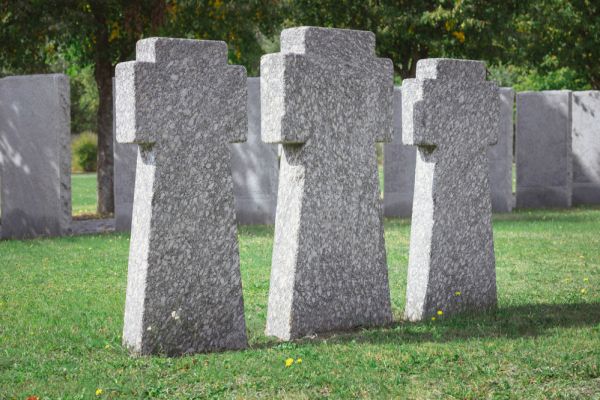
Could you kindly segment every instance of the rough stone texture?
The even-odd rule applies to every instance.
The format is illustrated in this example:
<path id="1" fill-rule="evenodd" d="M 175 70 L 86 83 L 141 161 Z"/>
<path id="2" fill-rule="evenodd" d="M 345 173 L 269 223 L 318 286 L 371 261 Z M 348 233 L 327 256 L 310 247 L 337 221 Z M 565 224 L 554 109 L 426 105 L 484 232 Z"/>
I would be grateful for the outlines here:
<path id="1" fill-rule="evenodd" d="M 541 208 L 545 207 L 566 208 L 571 207 L 572 183 L 571 125 L 572 116 L 571 97 L 571 91 L 545 91 L 541 92 L 521 92 L 517 94 L 516 162 L 517 180 L 516 204 L 518 208 Z"/>
<path id="2" fill-rule="evenodd" d="M 600 204 L 600 91 L 573 92 L 572 103 L 572 135 L 573 177 L 572 200 L 573 204 Z"/>
<path id="3" fill-rule="evenodd" d="M 116 132 L 116 89 L 115 80 L 113 77 L 113 130 L 114 168 L 114 175 L 113 184 L 115 207 L 114 213 L 115 217 L 114 225 L 116 231 L 130 231 L 131 225 L 133 206 L 136 164 L 138 149 L 137 144 L 121 143 L 117 143 Z"/>
<path id="4" fill-rule="evenodd" d="M 496 144 L 488 148 L 489 166 L 489 178 L 491 190 L 492 208 L 493 212 L 511 212 L 514 205 L 514 197 L 512 189 L 513 147 L 513 138 L 514 134 L 513 115 L 515 93 L 512 88 L 499 88 L 500 100 L 500 110 L 498 130 L 498 140 Z"/>
<path id="5" fill-rule="evenodd" d="M 116 68 L 117 138 L 120 143 L 137 143 L 139 147 L 136 176 L 123 342 L 137 354 L 164 353 L 169 355 L 243 348 L 247 344 L 242 296 L 229 143 L 245 140 L 247 128 L 246 103 L 247 94 L 245 68 L 227 64 L 227 47 L 224 42 L 158 38 L 140 40 L 136 47 L 136 61 L 118 64 Z"/>
<path id="6" fill-rule="evenodd" d="M 115 219 L 73 219 L 70 229 L 70 235 L 84 235 L 95 234 L 110 233 L 115 231 Z"/>
<path id="7" fill-rule="evenodd" d="M 394 137 L 391 143 L 384 144 L 384 214 L 388 217 L 403 217 L 410 216 L 412 211 L 416 157 L 416 149 L 412 146 L 407 146 L 402 143 L 402 99 L 400 87 L 395 87 L 393 107 L 394 111 L 393 121 Z"/>
<path id="8" fill-rule="evenodd" d="M 277 146 L 263 143 L 260 137 L 261 118 L 260 99 L 260 78 L 248 78 L 248 139 L 245 143 L 231 144 L 232 158 L 232 170 L 237 222 L 241 224 L 273 224 L 275 220 L 275 214 L 277 198 L 279 164 L 277 150 Z"/>
<path id="9" fill-rule="evenodd" d="M 1 214 L 2 230 L 0 235 L 4 238 L 23 238 L 43 235 L 54 236 L 68 233 L 71 220 L 71 206 L 70 97 L 69 81 L 67 76 L 60 74 L 45 75 L 17 76 L 0 79 L 0 132 Z"/>
<path id="10" fill-rule="evenodd" d="M 281 37 L 281 53 L 262 56 L 261 63 L 262 138 L 266 143 L 283 143 L 266 333 L 286 340 L 315 333 L 389 323 L 392 319 L 383 232 L 381 203 L 377 170 L 375 141 L 389 141 L 392 133 L 393 70 L 391 61 L 374 57 L 375 36 L 370 32 L 306 27 L 283 30 Z"/>
<path id="11" fill-rule="evenodd" d="M 474 311 L 495 307 L 497 303 L 494 254 L 491 219 L 491 199 L 488 172 L 487 148 L 496 142 L 498 125 L 499 101 L 498 89 L 494 83 L 485 81 L 486 71 L 483 62 L 445 59 L 424 59 L 417 63 L 416 79 L 403 80 L 403 143 L 418 146 L 416 169 L 414 204 L 412 218 L 405 318 L 415 321 L 434 316 L 440 310 L 446 315 L 469 310 Z"/>

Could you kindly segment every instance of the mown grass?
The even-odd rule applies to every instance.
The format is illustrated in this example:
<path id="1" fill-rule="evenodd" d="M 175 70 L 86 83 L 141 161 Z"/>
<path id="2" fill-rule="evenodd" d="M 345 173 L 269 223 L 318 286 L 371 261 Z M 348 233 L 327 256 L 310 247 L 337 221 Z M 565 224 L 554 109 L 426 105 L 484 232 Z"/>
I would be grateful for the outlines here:
<path id="1" fill-rule="evenodd" d="M 344 398 L 600 398 L 600 209 L 520 212 L 496 217 L 494 225 L 497 265 L 499 310 L 484 315 L 466 315 L 412 324 L 401 320 L 404 303 L 410 225 L 408 220 L 388 220 L 385 227 L 392 300 L 396 323 L 390 327 L 349 332 L 283 344 L 264 336 L 273 229 L 269 227 L 244 227 L 240 229 L 241 264 L 250 348 L 244 351 L 171 358 L 155 357 L 131 358 L 121 346 L 121 337 L 129 238 L 125 234 L 0 242 L 0 399 L 23 399 L 32 395 L 50 399 L 131 398 Z M 286 368 L 284 362 L 289 357 L 303 361 Z"/>
<path id="2" fill-rule="evenodd" d="M 74 173 L 71 177 L 72 199 L 72 214 L 75 216 L 80 216 L 84 215 L 95 214 L 97 210 L 97 178 L 96 173 Z"/>

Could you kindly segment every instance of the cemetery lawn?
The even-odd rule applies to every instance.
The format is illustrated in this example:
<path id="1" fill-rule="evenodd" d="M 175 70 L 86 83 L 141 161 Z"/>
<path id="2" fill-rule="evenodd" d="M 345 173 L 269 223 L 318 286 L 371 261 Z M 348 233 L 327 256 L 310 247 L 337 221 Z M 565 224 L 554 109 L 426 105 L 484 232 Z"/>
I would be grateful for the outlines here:
<path id="1" fill-rule="evenodd" d="M 244 351 L 171 358 L 157 357 L 131 358 L 121 345 L 129 236 L 121 234 L 0 242 L 0 399 L 22 399 L 37 395 L 40 399 L 233 398 L 449 398 L 600 398 L 600 208 L 581 208 L 569 210 L 521 212 L 495 217 L 494 229 L 497 261 L 499 310 L 479 316 L 438 317 L 436 321 L 408 323 L 401 320 L 404 303 L 409 235 L 409 220 L 386 220 L 386 240 L 395 323 L 387 328 L 365 329 L 282 344 L 264 335 L 273 229 L 269 227 L 244 227 L 240 229 L 241 264 L 250 348 Z M 286 358 L 294 361 L 286 368 Z"/>
<path id="2" fill-rule="evenodd" d="M 97 178 L 96 173 L 73 173 L 71 178 L 72 196 L 72 216 L 79 217 L 86 215 L 94 215 L 97 210 Z"/>

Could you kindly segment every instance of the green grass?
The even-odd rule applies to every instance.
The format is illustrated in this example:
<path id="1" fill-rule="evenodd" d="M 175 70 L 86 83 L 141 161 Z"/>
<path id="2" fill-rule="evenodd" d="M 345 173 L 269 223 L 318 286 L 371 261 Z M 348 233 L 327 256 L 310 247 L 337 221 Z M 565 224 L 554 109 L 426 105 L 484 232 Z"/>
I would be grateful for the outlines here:
<path id="1" fill-rule="evenodd" d="M 72 215 L 77 216 L 96 213 L 97 205 L 97 178 L 96 173 L 77 173 L 72 175 L 71 179 L 72 193 Z"/>
<path id="2" fill-rule="evenodd" d="M 244 351 L 171 358 L 155 357 L 131 358 L 121 346 L 121 337 L 129 238 L 124 235 L 112 235 L 0 242 L 0 399 L 25 399 L 29 394 L 52 399 L 131 398 L 323 398 L 501 398 L 600 398 L 600 209 L 574 209 L 566 211 L 520 212 L 495 218 L 494 228 L 497 263 L 499 310 L 494 313 L 441 318 L 434 322 L 408 323 L 401 320 L 404 305 L 409 229 L 407 220 L 388 220 L 385 227 L 392 301 L 396 322 L 391 327 L 350 332 L 283 344 L 264 336 L 273 230 L 268 227 L 247 227 L 240 229 L 241 264 L 250 348 Z M 284 359 L 301 357 L 304 362 L 285 368 Z M 94 393 L 99 387 L 103 392 L 97 398 Z"/>

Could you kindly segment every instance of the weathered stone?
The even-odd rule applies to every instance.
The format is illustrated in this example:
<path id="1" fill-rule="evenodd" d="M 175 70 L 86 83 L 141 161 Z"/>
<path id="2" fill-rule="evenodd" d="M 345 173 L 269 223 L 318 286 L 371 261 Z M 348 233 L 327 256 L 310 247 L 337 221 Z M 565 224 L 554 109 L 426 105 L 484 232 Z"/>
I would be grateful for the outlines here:
<path id="1" fill-rule="evenodd" d="M 384 212 L 386 217 L 403 217 L 410 216 L 412 211 L 416 157 L 416 149 L 412 146 L 407 146 L 402 143 L 402 99 L 400 87 L 395 87 L 393 107 L 394 111 L 393 121 L 394 137 L 392 142 L 384 145 Z"/>
<path id="2" fill-rule="evenodd" d="M 132 218 L 134 194 L 136 163 L 138 150 L 138 145 L 134 144 L 118 143 L 116 136 L 116 83 L 113 77 L 113 135 L 114 175 L 113 180 L 115 228 L 116 231 L 130 231 Z"/>
<path id="3" fill-rule="evenodd" d="M 383 232 L 381 203 L 377 171 L 375 141 L 390 141 L 392 129 L 393 70 L 391 60 L 375 58 L 375 38 L 372 32 L 306 27 L 283 30 L 281 37 L 281 53 L 262 56 L 261 63 L 262 138 L 266 143 L 283 143 L 266 333 L 285 340 L 321 332 L 389 323 L 392 319 Z"/>
<path id="4" fill-rule="evenodd" d="M 260 96 L 260 78 L 248 78 L 248 140 L 244 143 L 231 144 L 232 158 L 232 170 L 234 186 L 234 194 L 236 209 L 236 219 L 239 224 L 273 224 L 275 220 L 275 214 L 277 198 L 279 164 L 277 150 L 277 146 L 263 143 L 260 138 L 261 125 Z"/>
<path id="5" fill-rule="evenodd" d="M 445 315 L 469 310 L 473 311 L 493 308 L 497 305 L 494 252 L 491 219 L 491 205 L 488 169 L 487 148 L 496 142 L 498 125 L 499 101 L 498 89 L 494 83 L 485 81 L 486 71 L 483 62 L 445 59 L 426 59 L 418 61 L 416 79 L 403 80 L 403 143 L 418 146 L 408 272 L 406 318 L 414 321 L 433 316 L 440 310 Z"/>
<path id="6" fill-rule="evenodd" d="M 572 200 L 574 205 L 583 204 L 600 204 L 600 91 L 573 92 L 572 115 L 572 135 L 573 177 Z"/>
<path id="7" fill-rule="evenodd" d="M 513 116 L 514 100 L 515 94 L 513 88 L 499 88 L 500 102 L 500 109 L 498 131 L 498 140 L 496 144 L 488 148 L 489 168 L 489 178 L 491 190 L 492 208 L 493 212 L 511 212 L 514 205 L 514 197 L 512 189 L 513 147 L 514 126 L 513 121 Z"/>
<path id="8" fill-rule="evenodd" d="M 567 208 L 571 206 L 572 184 L 571 127 L 572 114 L 571 101 L 571 91 L 545 91 L 541 92 L 517 92 L 516 164 L 517 180 L 516 204 L 518 208 L 535 208 L 546 207 Z"/>
<path id="9" fill-rule="evenodd" d="M 60 74 L 6 77 L 0 80 L 0 127 L 1 215 L 1 237 L 6 238 L 23 238 L 44 235 L 60 235 L 68 233 L 71 221 L 71 193 L 70 108 L 70 93 L 68 76 Z"/>
<path id="10" fill-rule="evenodd" d="M 118 64 L 116 68 L 117 138 L 120 143 L 137 143 L 139 147 L 137 163 L 123 343 L 137 353 L 165 353 L 169 355 L 243 348 L 247 343 L 244 317 L 230 160 L 229 142 L 245 141 L 247 128 L 246 103 L 246 75 L 244 67 L 227 65 L 227 47 L 224 42 L 158 38 L 140 40 L 136 47 L 137 61 Z"/>

